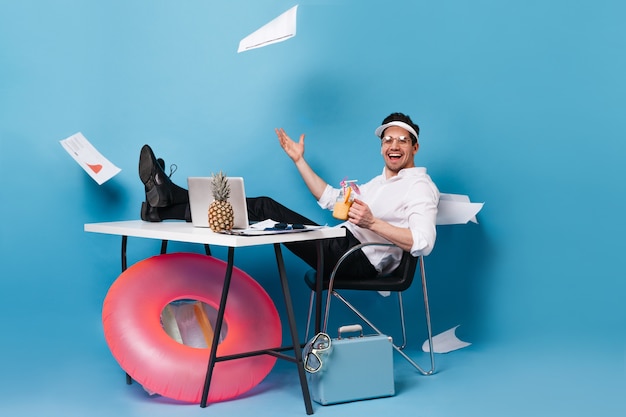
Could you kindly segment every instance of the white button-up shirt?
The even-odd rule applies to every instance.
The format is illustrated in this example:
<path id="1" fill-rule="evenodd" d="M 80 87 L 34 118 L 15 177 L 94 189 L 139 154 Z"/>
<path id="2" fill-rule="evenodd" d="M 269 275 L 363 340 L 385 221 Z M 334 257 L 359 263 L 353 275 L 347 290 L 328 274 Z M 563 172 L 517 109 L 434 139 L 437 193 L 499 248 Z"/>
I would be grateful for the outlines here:
<path id="1" fill-rule="evenodd" d="M 374 217 L 381 219 L 395 226 L 410 229 L 413 237 L 413 245 L 410 252 L 413 256 L 428 255 L 434 247 L 436 236 L 436 226 L 437 208 L 440 196 L 439 191 L 423 167 L 403 168 L 396 176 L 386 179 L 385 172 L 365 184 L 359 186 L 360 194 L 356 197 L 368 205 Z M 362 249 L 365 254 L 372 264 L 379 272 L 384 274 L 393 271 L 399 264 L 403 252 L 399 247 L 369 246 Z M 362 243 L 371 242 L 386 243 L 390 242 L 374 232 L 346 221 L 336 227 L 345 226 Z M 323 208 L 332 210 L 341 190 L 328 185 L 317 203 Z"/>

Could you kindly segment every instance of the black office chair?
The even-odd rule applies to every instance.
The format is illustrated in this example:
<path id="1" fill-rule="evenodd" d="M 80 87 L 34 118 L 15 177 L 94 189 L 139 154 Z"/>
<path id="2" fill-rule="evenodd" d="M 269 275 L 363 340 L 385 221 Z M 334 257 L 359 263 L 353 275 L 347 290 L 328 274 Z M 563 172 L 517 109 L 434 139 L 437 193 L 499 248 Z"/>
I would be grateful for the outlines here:
<path id="1" fill-rule="evenodd" d="M 423 375 L 430 375 L 434 373 L 435 369 L 432 333 L 425 272 L 423 256 L 415 257 L 405 251 L 402 256 L 400 264 L 392 273 L 380 276 L 376 278 L 361 281 L 353 280 L 347 280 L 337 274 L 340 265 L 354 252 L 366 246 L 394 246 L 393 244 L 375 243 L 363 243 L 351 248 L 339 260 L 335 266 L 328 280 L 323 282 L 323 290 L 328 290 L 323 327 L 323 331 L 326 332 L 330 307 L 331 294 L 341 301 L 362 320 L 378 334 L 384 334 L 368 319 L 341 295 L 337 290 L 386 291 L 397 293 L 403 341 L 401 345 L 392 344 L 395 350 Z M 410 358 L 403 350 L 407 343 L 404 309 L 402 297 L 402 292 L 406 290 L 411 286 L 417 267 L 419 261 L 424 305 L 430 357 L 430 370 L 425 370 Z M 316 291 L 316 270 L 310 270 L 305 275 L 305 282 L 312 290 L 310 299 L 306 333 L 307 339 L 313 308 L 313 303 Z"/>

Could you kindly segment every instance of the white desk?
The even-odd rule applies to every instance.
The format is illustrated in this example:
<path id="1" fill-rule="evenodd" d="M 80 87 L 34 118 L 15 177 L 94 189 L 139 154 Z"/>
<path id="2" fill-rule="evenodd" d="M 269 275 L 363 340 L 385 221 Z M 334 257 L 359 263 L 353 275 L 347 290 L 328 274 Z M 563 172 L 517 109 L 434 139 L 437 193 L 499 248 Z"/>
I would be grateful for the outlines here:
<path id="1" fill-rule="evenodd" d="M 241 247 L 314 240 L 341 237 L 345 236 L 345 228 L 322 228 L 302 232 L 284 233 L 254 236 L 245 236 L 214 233 L 208 228 L 193 227 L 191 223 L 179 221 L 167 221 L 154 223 L 137 220 L 99 223 L 89 223 L 84 225 L 84 231 L 91 232 L 163 240 L 169 240 L 192 243 L 215 245 L 229 247 Z"/>
<path id="2" fill-rule="evenodd" d="M 209 229 L 193 227 L 191 223 L 179 221 L 171 221 L 152 223 L 139 220 L 84 224 L 84 231 L 122 236 L 122 270 L 126 270 L 126 246 L 128 237 L 136 237 L 161 240 L 165 242 L 170 240 L 184 242 L 228 247 L 228 256 L 225 280 L 215 325 L 214 338 L 211 348 L 202 399 L 200 406 L 206 408 L 209 389 L 215 363 L 222 360 L 231 360 L 258 354 L 270 354 L 282 359 L 294 361 L 297 367 L 307 414 L 312 414 L 313 410 L 303 365 L 300 342 L 298 338 L 296 324 L 280 244 L 301 241 L 318 241 L 318 260 L 317 271 L 323 271 L 323 259 L 320 240 L 345 236 L 345 228 L 325 228 L 295 233 L 286 233 L 257 236 L 242 236 L 214 233 Z M 292 346 L 284 348 L 270 349 L 258 352 L 243 352 L 239 355 L 227 357 L 217 357 L 217 349 L 222 326 L 224 313 L 234 262 L 234 248 L 245 247 L 268 244 L 274 246 L 279 275 L 284 296 L 292 341 Z M 318 276 L 318 295 L 315 299 L 320 301 L 316 306 L 316 316 L 318 320 L 321 314 L 321 276 Z M 295 359 L 279 352 L 294 349 Z M 315 323 L 318 332 L 319 321 Z M 166 246 L 162 246 L 163 254 Z"/>

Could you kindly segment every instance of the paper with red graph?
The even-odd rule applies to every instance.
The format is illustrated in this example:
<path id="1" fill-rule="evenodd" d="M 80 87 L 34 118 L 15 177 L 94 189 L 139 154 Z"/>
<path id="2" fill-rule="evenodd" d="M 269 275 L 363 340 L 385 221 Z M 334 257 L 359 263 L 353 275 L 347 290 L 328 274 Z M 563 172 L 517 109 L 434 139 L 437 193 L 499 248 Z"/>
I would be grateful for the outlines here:
<path id="1" fill-rule="evenodd" d="M 114 165 L 107 159 L 84 137 L 82 133 L 79 132 L 60 141 L 61 145 L 88 174 L 100 185 L 119 173 L 121 169 Z"/>

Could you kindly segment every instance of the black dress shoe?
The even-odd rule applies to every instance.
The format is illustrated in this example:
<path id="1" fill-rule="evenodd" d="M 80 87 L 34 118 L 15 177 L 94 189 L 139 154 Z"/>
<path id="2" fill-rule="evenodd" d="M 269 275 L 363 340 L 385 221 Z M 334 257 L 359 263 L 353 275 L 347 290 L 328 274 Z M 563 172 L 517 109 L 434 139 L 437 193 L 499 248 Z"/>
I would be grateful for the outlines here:
<path id="1" fill-rule="evenodd" d="M 170 179 L 165 173 L 161 165 L 155 156 L 152 150 L 148 145 L 144 145 L 141 149 L 139 163 L 139 176 L 145 187 L 146 199 L 150 206 L 155 207 L 164 207 L 173 203 L 172 190 L 174 187 Z"/>
<path id="2" fill-rule="evenodd" d="M 167 207 L 172 205 L 185 204 L 189 202 L 187 190 L 175 184 L 171 181 L 170 176 L 165 174 L 165 164 L 162 158 L 156 159 L 152 150 L 148 145 L 144 145 L 141 150 L 139 162 L 139 176 L 145 187 L 146 201 L 151 207 Z"/>

